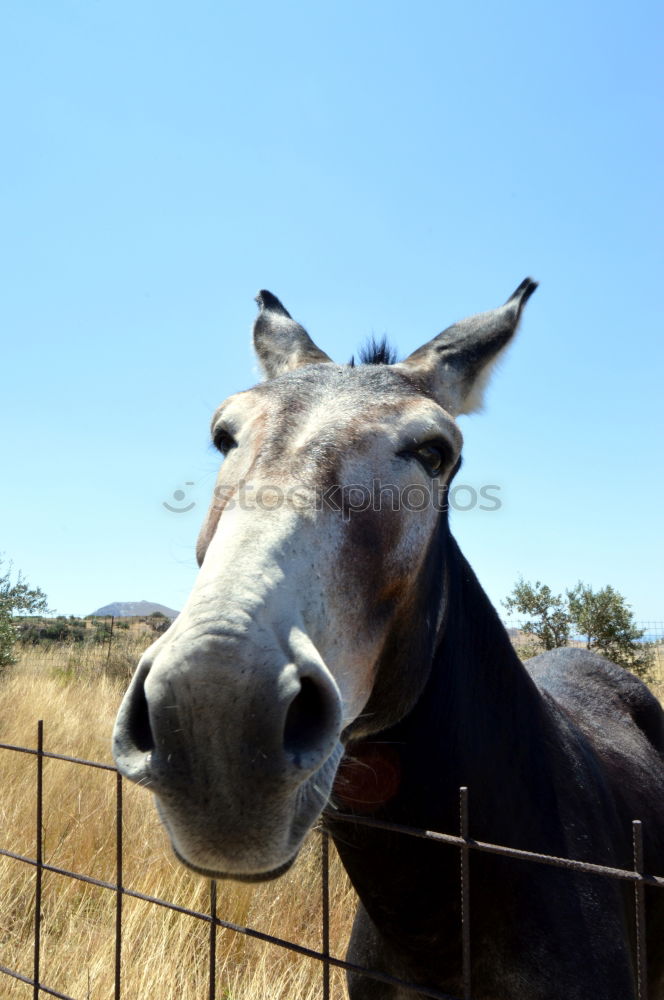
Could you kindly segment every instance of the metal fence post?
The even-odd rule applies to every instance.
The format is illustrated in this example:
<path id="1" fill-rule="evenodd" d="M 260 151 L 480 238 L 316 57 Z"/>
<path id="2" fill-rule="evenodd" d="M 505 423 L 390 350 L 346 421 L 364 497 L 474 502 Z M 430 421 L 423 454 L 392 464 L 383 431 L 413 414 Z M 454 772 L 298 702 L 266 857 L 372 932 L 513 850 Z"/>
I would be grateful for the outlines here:
<path id="1" fill-rule="evenodd" d="M 215 1000 L 216 996 L 216 946 L 217 924 L 217 881 L 211 878 L 210 883 L 210 917 L 209 942 L 209 985 L 208 1000 Z"/>
<path id="2" fill-rule="evenodd" d="M 121 973 L 122 939 L 123 866 L 123 811 L 122 788 L 122 777 L 118 771 L 116 777 L 116 911 L 115 934 L 115 971 L 114 1000 L 121 1000 Z"/>
<path id="3" fill-rule="evenodd" d="M 323 1000 L 330 1000 L 330 902 L 329 879 L 329 835 L 326 829 L 321 829 L 321 879 L 322 913 L 322 963 L 323 989 Z"/>
<path id="4" fill-rule="evenodd" d="M 463 990 L 463 1000 L 471 1000 L 471 961 L 470 938 L 470 884 L 469 861 L 469 849 L 468 845 L 469 833 L 468 802 L 468 787 L 460 787 L 460 836 L 464 842 L 460 848 L 461 858 L 461 911 Z"/>
<path id="5" fill-rule="evenodd" d="M 637 996 L 638 1000 L 648 1000 L 647 969 L 646 938 L 645 887 L 641 880 L 634 883 L 636 934 Z M 636 819 L 632 824 L 633 842 L 634 869 L 639 875 L 644 875 L 644 858 L 642 822 Z"/>
<path id="6" fill-rule="evenodd" d="M 108 640 L 108 646 L 106 662 L 106 667 L 107 673 L 109 666 L 113 640 L 114 624 L 114 620 L 115 616 L 111 615 L 111 621 L 110 630 Z"/>
<path id="7" fill-rule="evenodd" d="M 37 738 L 37 770 L 36 813 L 36 871 L 35 894 L 33 970 L 33 999 L 38 1000 L 39 994 L 41 942 L 42 879 L 43 875 L 43 736 L 44 727 L 43 720 L 39 720 Z"/>

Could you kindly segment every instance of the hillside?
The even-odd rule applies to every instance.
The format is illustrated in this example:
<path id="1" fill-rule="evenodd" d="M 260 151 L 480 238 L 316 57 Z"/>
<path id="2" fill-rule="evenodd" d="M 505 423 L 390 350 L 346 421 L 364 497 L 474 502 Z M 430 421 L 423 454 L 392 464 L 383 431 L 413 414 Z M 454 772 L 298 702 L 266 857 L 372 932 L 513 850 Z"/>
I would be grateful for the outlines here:
<path id="1" fill-rule="evenodd" d="M 100 608 L 90 614 L 96 616 L 133 617 L 140 616 L 145 617 L 156 613 L 160 613 L 171 619 L 175 619 L 179 612 L 160 604 L 146 601 L 140 601 L 136 602 L 115 602 Z"/>

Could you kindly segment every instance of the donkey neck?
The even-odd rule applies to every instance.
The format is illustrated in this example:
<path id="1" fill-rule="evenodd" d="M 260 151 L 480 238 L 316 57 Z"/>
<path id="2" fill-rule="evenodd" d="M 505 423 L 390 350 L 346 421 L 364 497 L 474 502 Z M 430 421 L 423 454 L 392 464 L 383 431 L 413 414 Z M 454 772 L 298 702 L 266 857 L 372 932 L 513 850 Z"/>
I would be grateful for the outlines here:
<path id="1" fill-rule="evenodd" d="M 415 707 L 402 721 L 378 737 L 398 747 L 403 762 L 404 784 L 394 808 L 400 813 L 400 802 L 412 820 L 416 814 L 426 826 L 457 823 L 458 788 L 463 784 L 470 788 L 471 814 L 483 826 L 490 824 L 494 835 L 510 837 L 516 811 L 532 799 L 534 788 L 538 799 L 548 792 L 543 788 L 544 760 L 548 753 L 546 735 L 552 723 L 547 705 L 515 652 L 502 623 L 452 536 L 448 534 L 446 545 L 446 574 L 445 613 L 427 682 Z"/>
<path id="2" fill-rule="evenodd" d="M 542 845 L 545 829 L 555 849 L 562 849 L 554 790 L 546 767 L 553 723 L 546 704 L 514 651 L 504 627 L 449 532 L 444 543 L 446 575 L 444 617 L 425 686 L 414 707 L 401 721 L 371 738 L 365 746 L 397 762 L 399 785 L 392 797 L 373 810 L 375 819 L 452 834 L 459 831 L 459 787 L 468 786 L 470 798 L 470 835 L 475 839 L 533 850 Z M 458 852 L 414 837 L 337 820 L 328 812 L 328 822 L 344 865 L 366 910 L 394 954 L 401 954 L 405 917 L 412 954 L 434 956 L 413 966 L 405 948 L 403 965 L 392 968 L 421 982 L 439 982 L 439 967 L 461 968 Z M 493 885 L 493 869 L 482 860 L 473 862 L 481 885 Z M 363 957 L 363 922 L 356 932 L 356 956 Z M 381 952 L 372 951 L 369 943 L 366 957 L 379 962 Z M 443 984 L 457 993 L 461 985 L 455 981 Z M 489 923 L 501 917 L 488 906 Z M 487 931 L 483 923 L 475 932 L 481 936 Z M 410 664 L 402 663 L 405 678 Z"/>

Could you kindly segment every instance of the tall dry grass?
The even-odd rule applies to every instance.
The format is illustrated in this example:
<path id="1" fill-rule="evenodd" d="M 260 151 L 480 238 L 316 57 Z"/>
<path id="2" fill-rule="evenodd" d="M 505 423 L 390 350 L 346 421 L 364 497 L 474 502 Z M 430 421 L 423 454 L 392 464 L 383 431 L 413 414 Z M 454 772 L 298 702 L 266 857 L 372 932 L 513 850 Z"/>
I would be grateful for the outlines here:
<path id="1" fill-rule="evenodd" d="M 151 636 L 138 628 L 117 635 L 109 658 L 108 647 L 83 644 L 41 646 L 23 653 L 18 664 L 0 678 L 0 742 L 35 747 L 37 719 L 45 720 L 45 750 L 110 763 L 110 731 L 130 670 Z M 42 935 L 42 982 L 79 1000 L 105 1000 L 113 995 L 115 899 L 112 892 L 45 872 Z M 207 971 L 208 925 L 129 897 L 124 898 L 122 993 L 129 1000 L 193 1000 L 208 996 Z M 48 759 L 44 764 L 44 859 L 50 864 L 112 882 L 115 878 L 115 774 Z M 319 836 L 313 834 L 293 869 L 279 881 L 256 887 L 219 882 L 218 916 L 317 949 L 321 947 Z M 225 1000 L 311 1000 L 321 996 L 320 964 L 229 931 L 218 931 L 217 995 Z M 149 795 L 124 782 L 124 882 L 127 887 L 203 912 L 209 907 L 208 883 L 187 872 L 174 860 Z M 35 868 L 0 857 L 0 964 L 32 976 Z M 35 857 L 35 757 L 0 750 L 0 846 L 21 855 Z M 331 952 L 343 958 L 356 900 L 335 854 L 332 850 Z M 0 998 L 28 998 L 32 988 L 0 975 Z M 664 699 L 664 664 L 660 656 L 650 682 L 657 696 Z M 347 996 L 342 975 L 333 971 L 334 1000 Z"/>
<path id="2" fill-rule="evenodd" d="M 654 663 L 646 680 L 651 690 L 664 706 L 664 643 L 658 643 L 654 648 Z"/>
<path id="3" fill-rule="evenodd" d="M 124 689 L 124 658 L 135 662 L 148 636 L 122 635 L 122 656 L 109 660 L 106 647 L 63 645 L 29 650 L 0 680 L 0 742 L 35 747 L 37 719 L 44 719 L 45 750 L 110 763 L 110 740 L 113 720 Z M 51 988 L 82 1000 L 113 997 L 115 905 L 113 892 L 46 872 L 43 879 L 41 980 Z M 123 919 L 123 996 L 130 999 L 197 1000 L 208 995 L 208 924 L 125 896 Z M 49 759 L 44 761 L 44 860 L 49 864 L 111 882 L 115 881 L 115 774 Z M 255 887 L 219 881 L 217 916 L 319 950 L 321 945 L 320 837 L 313 833 L 292 870 L 280 880 Z M 321 964 L 227 930 L 217 931 L 217 996 L 228 1000 L 313 1000 L 321 995 Z M 148 794 L 124 782 L 124 886 L 206 913 L 209 907 L 209 883 L 188 872 L 175 861 Z M 0 857 L 0 963 L 27 976 L 32 976 L 35 869 L 21 862 Z M 3 848 L 28 857 L 35 857 L 35 810 L 36 758 L 2 749 L 0 753 L 0 843 Z M 344 956 L 354 908 L 354 896 L 333 849 L 331 850 L 331 953 Z M 0 975 L 0 997 L 30 997 L 31 987 Z M 333 997 L 347 997 L 342 975 L 333 971 Z"/>

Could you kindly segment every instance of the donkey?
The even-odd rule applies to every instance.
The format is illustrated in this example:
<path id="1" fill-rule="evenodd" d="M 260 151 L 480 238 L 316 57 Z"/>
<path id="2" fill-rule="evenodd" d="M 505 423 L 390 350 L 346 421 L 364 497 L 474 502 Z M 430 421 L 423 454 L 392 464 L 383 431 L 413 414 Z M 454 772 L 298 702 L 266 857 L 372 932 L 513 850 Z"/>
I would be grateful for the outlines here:
<path id="1" fill-rule="evenodd" d="M 362 816 L 449 833 L 458 829 L 458 787 L 470 787 L 469 833 L 477 840 L 610 866 L 632 868 L 631 821 L 643 820 L 646 871 L 664 875 L 664 718 L 658 702 L 635 676 L 587 651 L 561 648 L 521 663 L 496 613 L 450 534 L 445 493 L 460 463 L 462 437 L 455 417 L 479 409 L 489 372 L 511 340 L 535 283 L 527 278 L 503 306 L 456 323 L 399 363 L 380 347 L 362 364 L 336 365 L 269 291 L 260 292 L 253 340 L 266 381 L 223 402 L 212 418 L 212 440 L 225 459 L 196 549 L 200 572 L 180 617 L 143 655 L 119 712 L 114 735 L 114 755 L 121 774 L 152 789 L 178 859 L 205 876 L 252 881 L 274 878 L 290 867 L 312 825 L 323 813 L 360 900 L 348 955 L 350 962 L 385 974 L 383 983 L 356 972 L 348 975 L 351 1000 L 402 1000 L 434 990 L 457 996 L 463 991 L 459 849 L 363 824 Z M 470 858 L 472 996 L 477 1000 L 631 1000 L 637 997 L 633 887 L 616 880 L 473 851 Z M 650 997 L 664 999 L 664 890 L 646 887 Z M 390 984 L 389 977 L 418 985 L 417 989 Z M 352 822 L 339 819 L 339 810 L 356 815 Z"/>

